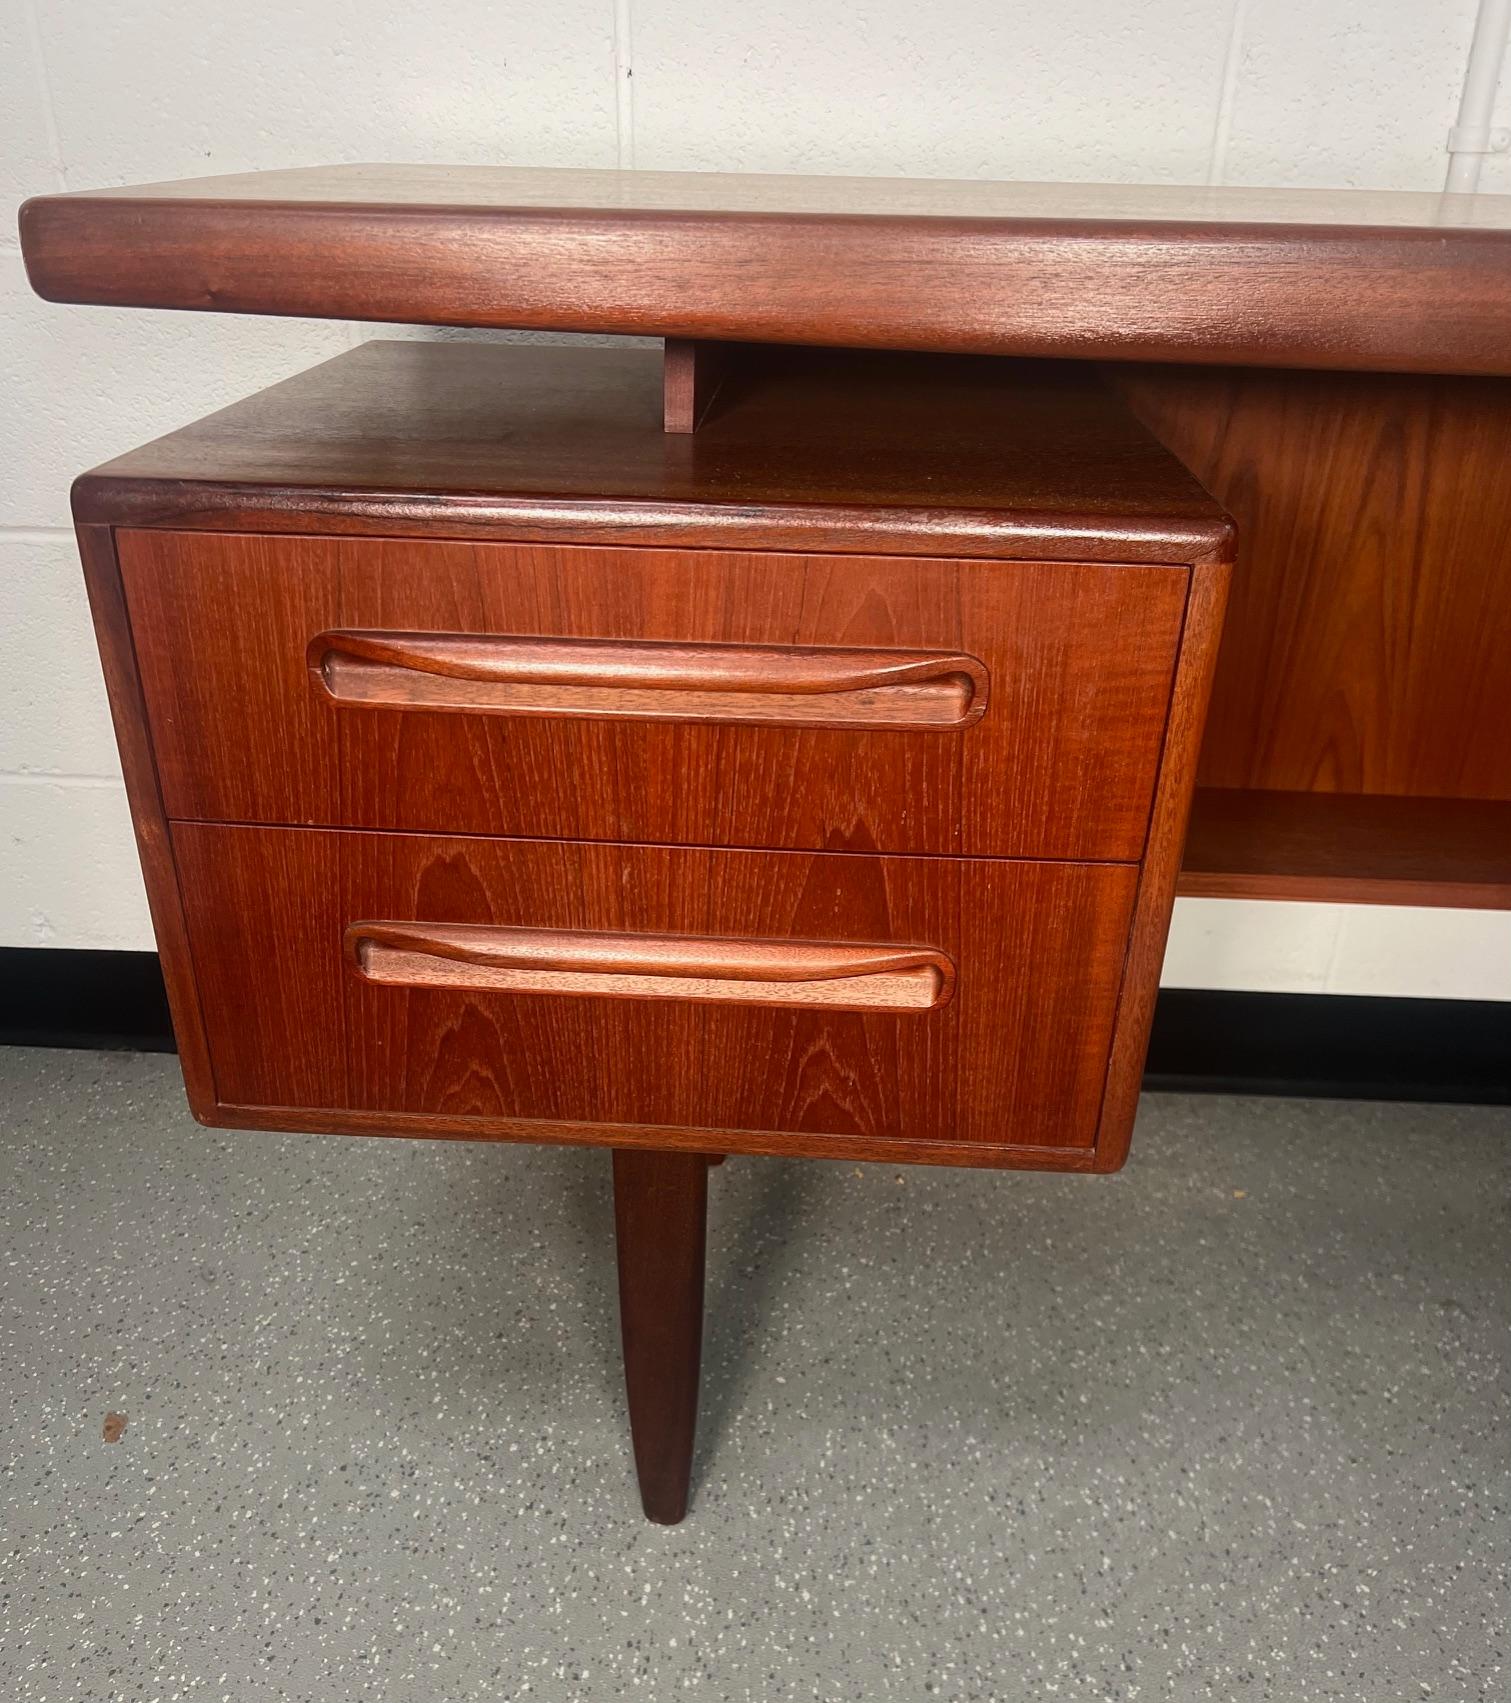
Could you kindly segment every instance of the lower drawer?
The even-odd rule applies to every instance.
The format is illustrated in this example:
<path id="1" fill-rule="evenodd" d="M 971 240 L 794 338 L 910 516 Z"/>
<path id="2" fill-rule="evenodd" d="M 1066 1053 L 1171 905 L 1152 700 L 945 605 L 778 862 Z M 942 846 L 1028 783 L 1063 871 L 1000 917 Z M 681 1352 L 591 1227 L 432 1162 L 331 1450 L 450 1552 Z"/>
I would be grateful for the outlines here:
<path id="1" fill-rule="evenodd" d="M 709 1131 L 711 1148 L 837 1156 L 906 1143 L 968 1143 L 1011 1165 L 1015 1149 L 1084 1149 L 1095 1143 L 1138 870 L 1126 865 L 688 849 L 177 823 L 172 832 L 218 1102 L 200 1113 L 229 1122 L 359 1128 L 374 1114 L 385 1128 L 567 1139 L 652 1140 L 654 1132 Z"/>

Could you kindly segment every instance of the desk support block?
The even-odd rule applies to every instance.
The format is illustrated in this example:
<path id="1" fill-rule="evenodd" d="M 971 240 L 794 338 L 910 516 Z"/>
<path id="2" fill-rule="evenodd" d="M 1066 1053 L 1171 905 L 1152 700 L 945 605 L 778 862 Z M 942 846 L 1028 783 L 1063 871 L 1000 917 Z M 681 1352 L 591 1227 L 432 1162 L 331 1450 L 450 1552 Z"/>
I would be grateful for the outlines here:
<path id="1" fill-rule="evenodd" d="M 614 1150 L 613 1165 L 621 1334 L 634 1457 L 644 1513 L 657 1524 L 677 1524 L 686 1514 L 698 1402 L 703 1316 L 708 1158 L 699 1153 Z"/>
<path id="2" fill-rule="evenodd" d="M 707 340 L 669 337 L 665 339 L 663 375 L 664 389 L 664 430 L 671 434 L 687 434 L 696 431 L 708 415 L 728 374 L 734 358 L 734 348 L 731 344 Z"/>

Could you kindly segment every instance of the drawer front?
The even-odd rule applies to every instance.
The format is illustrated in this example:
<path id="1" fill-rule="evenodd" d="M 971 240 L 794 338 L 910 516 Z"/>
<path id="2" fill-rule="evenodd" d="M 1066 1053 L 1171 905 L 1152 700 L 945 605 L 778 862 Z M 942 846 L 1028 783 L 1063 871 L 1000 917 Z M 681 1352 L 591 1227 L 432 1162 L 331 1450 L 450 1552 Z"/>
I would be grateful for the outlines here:
<path id="1" fill-rule="evenodd" d="M 1189 576 L 1183 568 L 723 553 L 123 531 L 120 560 L 167 813 L 178 818 L 681 844 L 1136 860 L 1144 844 Z"/>
<path id="2" fill-rule="evenodd" d="M 835 1138 L 977 1144 L 989 1148 L 1083 1149 L 1094 1143 L 1137 875 L 1131 866 L 617 846 L 177 823 L 171 831 L 220 1106 L 351 1112 L 447 1119 L 466 1133 L 521 1133 L 501 1126 L 521 1120 L 765 1134 L 718 1140 L 718 1147 L 832 1155 Z"/>

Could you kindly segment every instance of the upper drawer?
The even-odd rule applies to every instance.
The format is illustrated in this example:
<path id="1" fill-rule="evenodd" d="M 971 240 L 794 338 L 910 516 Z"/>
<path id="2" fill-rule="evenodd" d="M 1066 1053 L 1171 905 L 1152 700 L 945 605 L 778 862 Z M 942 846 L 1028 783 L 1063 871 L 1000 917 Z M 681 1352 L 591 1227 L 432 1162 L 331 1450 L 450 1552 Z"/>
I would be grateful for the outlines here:
<path id="1" fill-rule="evenodd" d="M 225 535 L 122 530 L 119 555 L 167 810 L 170 817 L 648 842 L 1134 860 L 1143 848 L 1188 581 L 1184 568 Z"/>

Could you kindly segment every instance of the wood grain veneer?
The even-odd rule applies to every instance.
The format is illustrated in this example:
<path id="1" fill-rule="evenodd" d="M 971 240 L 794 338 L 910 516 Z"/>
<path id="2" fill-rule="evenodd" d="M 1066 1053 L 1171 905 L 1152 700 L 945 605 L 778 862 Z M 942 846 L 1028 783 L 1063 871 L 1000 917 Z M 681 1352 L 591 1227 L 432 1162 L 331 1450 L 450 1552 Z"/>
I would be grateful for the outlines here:
<path id="1" fill-rule="evenodd" d="M 1483 380 L 1360 375 L 1127 369 L 1113 378 L 1155 430 L 1233 511 L 1243 538 L 1243 569 L 1235 581 L 1202 756 L 1200 783 L 1213 788 L 1511 800 L 1511 400 L 1511 385 Z"/>
<path id="2" fill-rule="evenodd" d="M 260 1118 L 263 1107 L 340 1124 L 348 1113 L 380 1115 L 391 1132 L 424 1132 L 426 1118 L 454 1118 L 475 1136 L 525 1133 L 544 1140 L 581 1126 L 614 1126 L 616 1146 L 667 1144 L 642 1128 L 681 1130 L 684 1147 L 941 1160 L 974 1148 L 986 1164 L 1053 1163 L 1055 1152 L 1096 1144 L 1138 873 L 1133 866 L 688 849 L 176 823 L 171 834 L 214 1065 L 216 1101 L 196 1107 L 210 1121 Z M 372 919 L 429 930 L 565 930 L 612 936 L 623 951 L 635 936 L 707 938 L 889 949 L 954 966 L 953 998 L 905 1012 L 616 998 L 469 987 L 456 981 L 376 980 L 354 968 L 345 942 Z"/>
<path id="3" fill-rule="evenodd" d="M 643 333 L 689 338 L 1413 371 L 1511 372 L 1511 197 L 765 177 L 352 164 L 41 197 L 21 209 L 21 243 L 34 288 L 53 300 L 342 318 Z"/>
<path id="4" fill-rule="evenodd" d="M 1185 568 L 616 549 L 222 535 L 122 529 L 118 548 L 168 814 L 186 818 L 657 842 L 1134 860 L 1144 847 L 1189 579 Z M 538 704 L 528 716 L 424 702 L 342 701 L 308 665 L 312 642 L 323 659 L 338 629 L 389 634 L 371 655 L 418 657 L 426 632 L 452 662 L 482 642 L 471 635 L 520 635 L 512 668 L 598 680 L 588 705 Z M 930 726 L 906 725 L 913 698 L 863 693 L 868 719 L 789 688 L 877 674 L 879 649 L 911 655 L 937 681 L 973 676 L 969 704 Z M 626 677 L 644 683 L 650 645 L 664 679 L 708 683 L 714 663 L 776 693 L 741 691 L 688 707 L 626 699 L 612 684 L 611 636 L 633 642 Z M 593 638 L 575 650 L 550 642 Z"/>
<path id="5" fill-rule="evenodd" d="M 1287 792 L 1201 787 L 1196 793 L 1179 886 L 1182 894 L 1201 897 L 1239 897 L 1493 909 L 1511 909 L 1511 802 L 1322 792 Z"/>
<path id="6" fill-rule="evenodd" d="M 155 937 L 159 949 L 182 1070 L 191 1105 L 211 1104 L 215 1091 L 208 1044 L 188 945 L 182 905 L 162 797 L 112 531 L 106 526 L 80 524 L 76 530 L 90 606 Z"/>
<path id="7" fill-rule="evenodd" d="M 82 521 L 201 530 L 499 538 L 723 548 L 1177 563 L 1231 550 L 1231 526 L 1221 507 L 1088 368 L 845 351 L 767 351 L 740 369 L 741 389 L 692 435 L 662 431 L 662 366 L 656 351 L 372 342 L 110 462 L 75 482 L 75 515 Z"/>
<path id="8" fill-rule="evenodd" d="M 1130 929 L 1123 990 L 1111 1049 L 1101 1126 L 1108 1134 L 1098 1160 L 1109 1169 L 1125 1161 L 1135 1117 L 1190 810 L 1199 748 L 1213 682 L 1230 583 L 1229 562 L 1210 558 L 1193 565 L 1182 646 L 1169 710 L 1164 753 Z"/>

